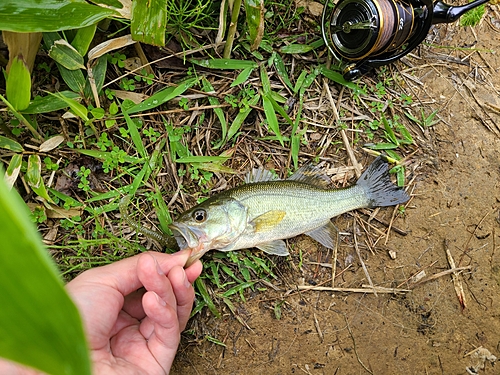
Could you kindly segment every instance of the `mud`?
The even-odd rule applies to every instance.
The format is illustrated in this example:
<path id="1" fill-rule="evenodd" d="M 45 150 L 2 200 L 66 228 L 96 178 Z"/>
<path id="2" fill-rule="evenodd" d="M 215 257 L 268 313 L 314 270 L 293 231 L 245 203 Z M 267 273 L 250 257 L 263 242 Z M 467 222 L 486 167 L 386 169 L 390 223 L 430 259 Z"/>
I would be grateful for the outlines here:
<path id="1" fill-rule="evenodd" d="M 442 49 L 423 47 L 420 52 L 421 59 L 412 59 L 413 69 L 400 63 L 399 69 L 417 77 L 421 83 L 408 92 L 439 112 L 442 122 L 416 135 L 420 149 L 411 159 L 413 197 L 403 218 L 397 218 L 393 225 L 407 232 L 406 236 L 391 231 L 388 240 L 384 236 L 374 245 L 358 227 L 364 224 L 350 214 L 336 219 L 336 225 L 345 233 L 338 255 L 335 287 L 358 288 L 368 283 L 354 246 L 354 234 L 363 260 L 374 285 L 412 290 L 399 295 L 387 294 L 346 293 L 326 291 L 297 291 L 297 285 L 323 284 L 330 287 L 331 269 L 313 262 L 331 263 L 331 255 L 303 236 L 291 241 L 292 260 L 279 262 L 278 292 L 271 289 L 248 296 L 247 302 L 239 305 L 237 314 L 248 327 L 238 322 L 234 315 L 227 313 L 220 319 L 201 314 L 191 321 L 191 327 L 201 328 L 206 336 L 216 337 L 225 343 L 225 347 L 203 340 L 198 342 L 188 335 L 184 338 L 172 374 L 462 374 L 475 373 L 499 374 L 500 367 L 485 359 L 485 370 L 479 370 L 481 361 L 473 351 L 480 346 L 500 358 L 500 94 L 499 55 L 493 52 L 500 50 L 500 34 L 491 21 L 492 12 L 483 23 L 472 32 L 470 28 L 459 29 L 456 25 L 442 25 L 431 33 L 432 42 L 442 45 L 469 48 L 444 54 Z M 450 269 L 446 249 L 451 254 L 457 268 L 468 267 L 458 272 L 457 279 L 462 282 L 465 299 L 462 303 L 457 296 L 451 274 L 438 274 Z M 392 209 L 380 211 L 376 216 L 391 221 Z M 276 318 L 276 306 L 281 307 L 281 320 Z M 305 255 L 300 269 L 299 248 Z M 426 281 L 431 275 L 438 275 L 435 280 Z"/>

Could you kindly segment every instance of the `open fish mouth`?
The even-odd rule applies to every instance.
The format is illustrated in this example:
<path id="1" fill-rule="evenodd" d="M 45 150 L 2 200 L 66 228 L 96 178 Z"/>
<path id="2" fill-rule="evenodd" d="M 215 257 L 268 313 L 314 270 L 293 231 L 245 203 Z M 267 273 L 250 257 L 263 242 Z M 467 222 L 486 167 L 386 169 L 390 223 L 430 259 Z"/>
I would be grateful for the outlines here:
<path id="1" fill-rule="evenodd" d="M 185 267 L 187 268 L 197 260 L 201 258 L 206 251 L 204 244 L 197 233 L 188 227 L 180 223 L 176 223 L 169 226 L 172 231 L 174 237 L 181 251 L 187 249 L 191 250 L 191 254 L 186 263 Z"/>

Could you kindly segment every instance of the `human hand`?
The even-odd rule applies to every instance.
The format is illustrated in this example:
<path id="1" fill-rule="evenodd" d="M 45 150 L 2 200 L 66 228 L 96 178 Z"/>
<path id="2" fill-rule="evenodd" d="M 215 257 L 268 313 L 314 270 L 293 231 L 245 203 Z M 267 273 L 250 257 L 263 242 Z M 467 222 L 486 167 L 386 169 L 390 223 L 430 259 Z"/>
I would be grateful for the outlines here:
<path id="1" fill-rule="evenodd" d="M 189 251 L 182 251 L 171 255 L 152 252 L 142 254 L 105 266 L 86 271 L 67 284 L 67 289 L 80 311 L 90 348 L 94 374 L 168 374 L 176 353 L 180 338 L 180 334 L 187 324 L 194 299 L 194 290 L 191 284 L 200 274 L 202 269 L 201 262 L 197 262 L 185 270 L 183 268 L 189 256 Z"/>

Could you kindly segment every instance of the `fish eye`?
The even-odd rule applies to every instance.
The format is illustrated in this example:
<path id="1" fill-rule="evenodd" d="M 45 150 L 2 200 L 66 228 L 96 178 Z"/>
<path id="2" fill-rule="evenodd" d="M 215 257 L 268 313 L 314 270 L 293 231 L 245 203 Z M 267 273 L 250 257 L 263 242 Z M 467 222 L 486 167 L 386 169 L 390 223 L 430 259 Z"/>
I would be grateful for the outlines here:
<path id="1" fill-rule="evenodd" d="M 207 215 L 205 210 L 201 209 L 198 209 L 193 212 L 192 216 L 195 221 L 199 223 L 203 223 L 206 219 Z"/>

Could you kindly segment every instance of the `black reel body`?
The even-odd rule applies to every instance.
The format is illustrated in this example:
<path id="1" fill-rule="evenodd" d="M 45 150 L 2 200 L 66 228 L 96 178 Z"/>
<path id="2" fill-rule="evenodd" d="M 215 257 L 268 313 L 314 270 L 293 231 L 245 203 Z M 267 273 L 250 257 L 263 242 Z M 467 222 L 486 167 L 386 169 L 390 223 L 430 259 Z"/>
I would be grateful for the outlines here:
<path id="1" fill-rule="evenodd" d="M 349 80 L 357 78 L 375 67 L 388 64 L 397 60 L 407 54 L 421 43 L 427 35 L 432 24 L 453 22 L 467 11 L 488 1 L 489 0 L 477 0 L 461 7 L 453 7 L 439 1 L 433 4 L 431 0 L 340 0 L 332 7 L 325 3 L 322 20 L 322 31 L 324 40 L 336 59 L 344 63 L 344 77 Z"/>

